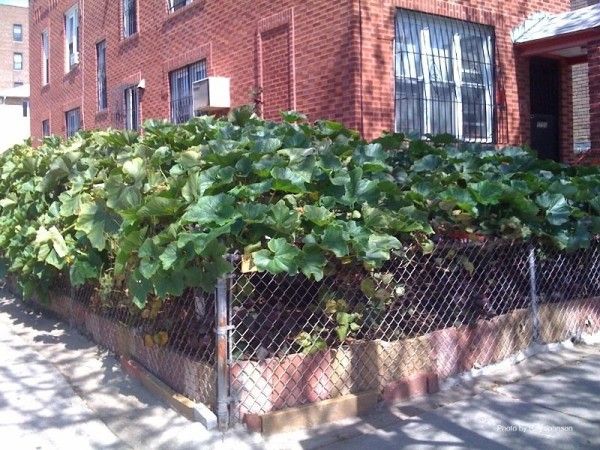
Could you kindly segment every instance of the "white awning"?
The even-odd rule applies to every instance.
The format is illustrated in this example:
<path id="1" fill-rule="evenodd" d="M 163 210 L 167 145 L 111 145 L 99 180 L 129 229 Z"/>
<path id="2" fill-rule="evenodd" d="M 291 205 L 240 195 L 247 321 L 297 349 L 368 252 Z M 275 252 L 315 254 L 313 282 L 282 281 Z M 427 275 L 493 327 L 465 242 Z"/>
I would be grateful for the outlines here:
<path id="1" fill-rule="evenodd" d="M 17 86 L 12 88 L 8 88 L 0 90 L 0 98 L 29 98 L 30 94 L 30 84 L 23 84 L 25 85 Z"/>
<path id="2" fill-rule="evenodd" d="M 522 24 L 513 30 L 511 35 L 514 44 L 519 44 L 586 31 L 596 28 L 600 28 L 600 3 L 588 7 L 557 14 L 543 13 L 538 13 L 531 16 Z"/>

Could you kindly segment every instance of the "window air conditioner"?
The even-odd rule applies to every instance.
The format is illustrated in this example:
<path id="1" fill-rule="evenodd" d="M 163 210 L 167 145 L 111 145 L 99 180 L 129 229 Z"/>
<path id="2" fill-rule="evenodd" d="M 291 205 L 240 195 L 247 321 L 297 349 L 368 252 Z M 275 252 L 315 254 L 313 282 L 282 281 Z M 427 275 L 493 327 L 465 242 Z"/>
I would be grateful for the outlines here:
<path id="1" fill-rule="evenodd" d="M 194 114 L 197 115 L 204 113 L 222 111 L 230 108 L 230 79 L 223 77 L 209 77 L 193 83 L 193 104 Z"/>

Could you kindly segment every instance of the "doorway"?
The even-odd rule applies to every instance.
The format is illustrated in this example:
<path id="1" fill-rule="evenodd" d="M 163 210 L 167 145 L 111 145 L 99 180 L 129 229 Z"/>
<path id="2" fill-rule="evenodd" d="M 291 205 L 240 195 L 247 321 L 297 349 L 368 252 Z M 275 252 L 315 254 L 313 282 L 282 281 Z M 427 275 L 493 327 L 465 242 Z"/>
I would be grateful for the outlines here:
<path id="1" fill-rule="evenodd" d="M 560 67 L 558 61 L 545 58 L 531 58 L 530 63 L 530 97 L 531 119 L 531 146 L 537 153 L 540 158 L 553 160 L 558 162 L 560 158 L 559 125 L 560 115 Z"/>

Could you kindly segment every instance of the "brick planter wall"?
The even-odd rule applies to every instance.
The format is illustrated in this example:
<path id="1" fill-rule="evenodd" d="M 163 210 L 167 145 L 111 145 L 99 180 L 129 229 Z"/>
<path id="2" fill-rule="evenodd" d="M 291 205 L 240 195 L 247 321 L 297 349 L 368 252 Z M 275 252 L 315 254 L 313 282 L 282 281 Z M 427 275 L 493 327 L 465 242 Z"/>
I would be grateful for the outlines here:
<path id="1" fill-rule="evenodd" d="M 233 395 L 238 401 L 237 417 L 261 415 L 278 410 L 354 393 L 379 390 L 384 401 L 394 402 L 437 391 L 439 380 L 476 368 L 480 368 L 503 360 L 533 344 L 533 328 L 530 310 L 521 309 L 486 320 L 480 320 L 471 325 L 443 329 L 415 338 L 391 342 L 382 341 L 358 342 L 336 349 L 331 349 L 310 355 L 292 354 L 282 358 L 269 358 L 262 361 L 238 361 L 232 367 L 231 374 Z M 573 330 L 585 330 L 592 332 L 600 331 L 600 299 L 588 299 L 540 305 L 541 338 L 542 342 L 553 342 L 567 339 L 574 334 Z"/>
<path id="2" fill-rule="evenodd" d="M 61 294 L 51 293 L 49 303 L 42 305 L 62 318 L 69 320 L 72 325 L 88 333 L 94 341 L 106 347 L 117 355 L 130 357 L 134 359 L 176 391 L 190 398 L 203 403 L 214 408 L 216 396 L 215 392 L 216 374 L 212 363 L 193 360 L 166 347 L 155 347 L 149 348 L 144 345 L 143 335 L 132 329 L 94 313 L 78 302 L 72 301 L 67 294 Z"/>

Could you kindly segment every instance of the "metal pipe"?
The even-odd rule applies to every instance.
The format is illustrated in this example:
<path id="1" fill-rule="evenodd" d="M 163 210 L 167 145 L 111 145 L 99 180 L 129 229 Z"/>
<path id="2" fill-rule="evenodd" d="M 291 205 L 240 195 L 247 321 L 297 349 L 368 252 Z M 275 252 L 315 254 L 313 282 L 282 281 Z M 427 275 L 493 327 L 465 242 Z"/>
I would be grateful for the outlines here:
<path id="1" fill-rule="evenodd" d="M 529 249 L 529 269 L 530 289 L 531 309 L 533 333 L 533 343 L 537 343 L 540 342 L 540 328 L 539 305 L 539 299 L 537 289 L 537 274 L 536 265 L 535 246 L 532 244 Z"/>
<path id="2" fill-rule="evenodd" d="M 216 401 L 218 426 L 221 431 L 227 430 L 229 423 L 229 406 L 230 394 L 229 389 L 228 350 L 228 335 L 229 331 L 228 316 L 228 296 L 229 286 L 228 279 L 221 277 L 217 282 L 215 299 L 216 298 L 215 312 L 216 316 L 215 321 L 216 345 L 217 397 Z"/>

